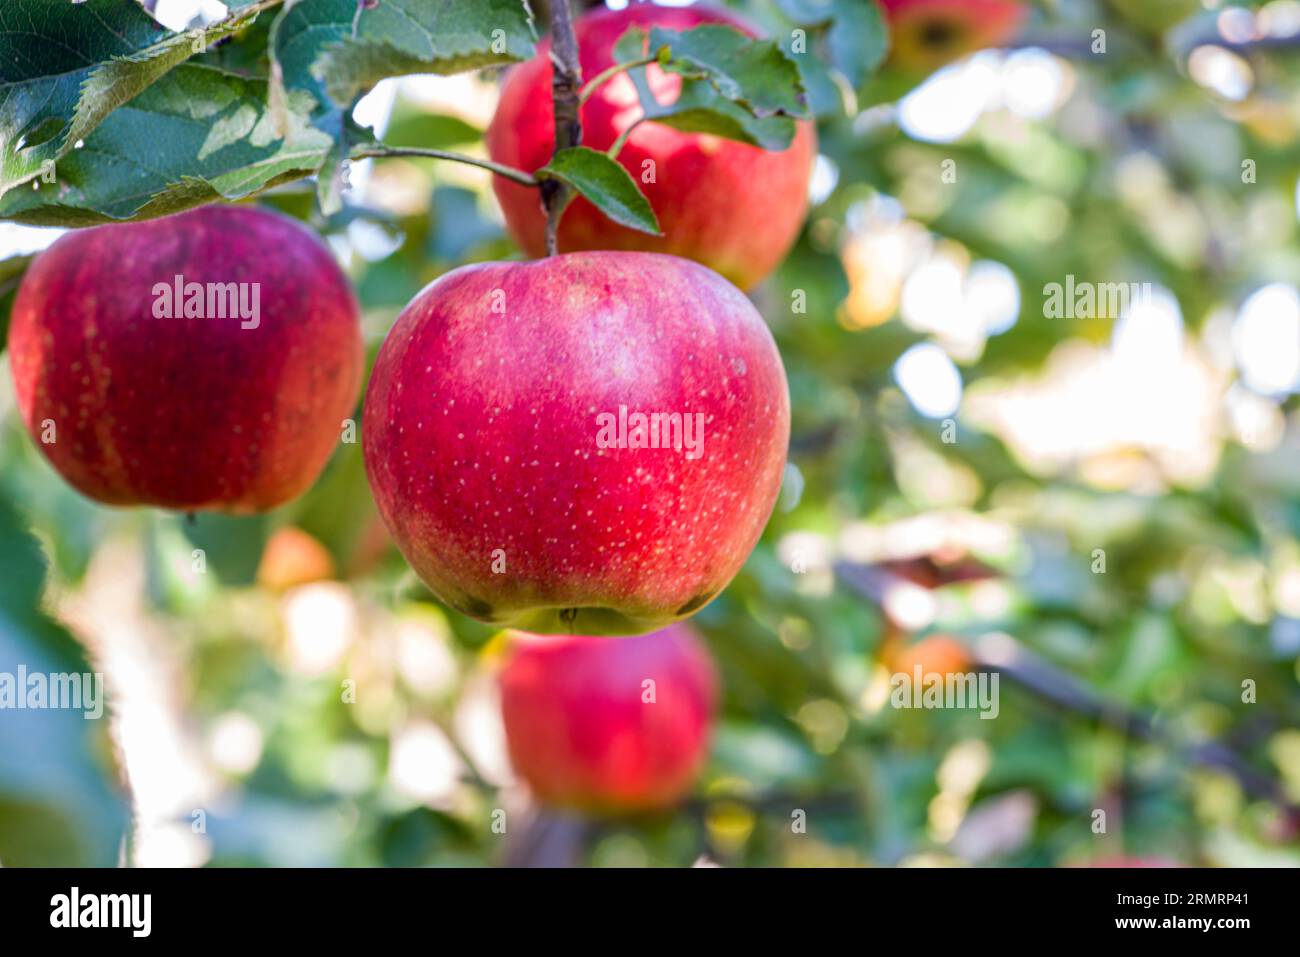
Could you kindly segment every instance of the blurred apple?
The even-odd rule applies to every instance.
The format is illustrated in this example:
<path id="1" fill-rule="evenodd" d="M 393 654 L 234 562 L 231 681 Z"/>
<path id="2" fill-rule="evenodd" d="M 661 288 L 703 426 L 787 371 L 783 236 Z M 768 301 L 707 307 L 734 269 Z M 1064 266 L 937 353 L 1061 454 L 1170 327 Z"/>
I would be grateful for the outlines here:
<path id="1" fill-rule="evenodd" d="M 890 29 L 891 57 L 893 62 L 904 69 L 929 71 L 977 50 L 1004 45 L 1016 35 L 1029 11 L 1025 4 L 1008 0 L 881 0 Z"/>
<path id="2" fill-rule="evenodd" d="M 892 673 L 912 676 L 919 665 L 922 675 L 964 673 L 970 669 L 972 660 L 970 651 L 964 643 L 950 635 L 936 634 L 908 643 L 899 642 L 890 649 L 886 665 Z"/>
<path id="3" fill-rule="evenodd" d="M 332 578 L 335 573 L 334 562 L 329 552 L 321 542 L 303 530 L 291 526 L 276 530 L 269 539 L 264 549 L 257 573 L 257 581 L 265 587 L 277 590 L 283 590 L 310 582 Z"/>
<path id="4" fill-rule="evenodd" d="M 621 813 L 652 810 L 673 804 L 689 791 L 706 757 L 717 694 L 717 674 L 707 650 L 686 625 L 676 625 L 650 634 L 622 639 L 579 636 L 541 636 L 514 632 L 500 679 L 503 718 L 513 767 L 538 800 L 549 805 L 595 813 Z"/>

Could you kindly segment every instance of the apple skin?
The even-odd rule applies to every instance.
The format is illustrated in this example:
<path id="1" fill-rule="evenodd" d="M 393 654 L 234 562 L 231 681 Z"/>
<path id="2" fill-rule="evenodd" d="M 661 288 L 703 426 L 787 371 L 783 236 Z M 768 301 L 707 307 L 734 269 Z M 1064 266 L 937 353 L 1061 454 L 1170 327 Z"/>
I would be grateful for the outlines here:
<path id="1" fill-rule="evenodd" d="M 567 254 L 533 261 L 484 263 L 458 268 L 426 287 L 401 314 L 378 354 L 365 401 L 362 438 L 367 470 L 379 510 L 404 557 L 438 597 L 456 610 L 484 621 L 544 633 L 628 634 L 656 629 L 695 612 L 726 586 L 752 551 L 774 506 L 781 483 L 789 433 L 789 400 L 785 375 L 771 335 L 749 300 L 720 276 L 695 262 L 659 254 L 599 251 Z M 702 454 L 688 460 L 685 448 L 599 448 L 597 418 L 624 406 L 631 411 L 704 415 Z"/>
<path id="2" fill-rule="evenodd" d="M 892 62 L 905 69 L 932 70 L 960 57 L 981 49 L 1002 46 L 1014 37 L 1029 13 L 1025 4 L 1008 0 L 880 0 L 890 28 Z"/>
<path id="3" fill-rule="evenodd" d="M 288 501 L 305 491 L 320 473 L 339 438 L 342 420 L 352 413 L 361 382 L 364 359 L 358 307 L 350 285 L 325 245 L 304 227 L 286 217 L 250 207 L 209 206 L 152 221 L 102 226 L 68 233 L 37 257 L 23 279 L 14 306 L 8 347 L 19 407 L 26 426 L 57 471 L 82 494 L 108 505 L 148 505 L 184 511 L 260 512 Z M 173 282 L 178 274 L 188 283 L 257 283 L 259 323 L 246 329 L 241 318 L 156 318 L 154 285 Z M 55 442 L 41 443 L 44 420 L 55 422 Z"/>
<path id="4" fill-rule="evenodd" d="M 539 636 L 513 631 L 500 680 L 502 711 L 511 763 L 538 801 L 551 806 L 594 814 L 622 814 L 649 811 L 673 805 L 690 790 L 706 758 L 718 692 L 718 676 L 708 651 L 687 626 L 678 624 L 654 633 L 622 639 L 581 636 Z M 646 679 L 654 680 L 654 702 L 644 701 Z"/>
<path id="5" fill-rule="evenodd" d="M 807 189 L 817 148 L 813 123 L 801 120 L 795 139 L 787 150 L 774 152 L 711 135 L 681 132 L 650 121 L 634 130 L 618 157 L 643 190 L 657 215 L 663 236 L 656 237 L 615 224 L 584 199 L 576 199 L 564 214 L 557 236 L 560 252 L 597 249 L 641 250 L 679 255 L 708 265 L 745 290 L 753 287 L 775 269 L 794 243 L 808 209 Z M 510 70 L 485 140 L 492 160 L 532 172 L 550 160 L 554 142 L 549 43 L 541 44 L 537 57 Z M 706 23 L 728 24 L 752 36 L 759 31 L 733 14 L 706 8 L 666 8 L 643 4 L 620 11 L 599 11 L 583 16 L 575 23 L 583 77 L 589 79 L 613 64 L 613 46 L 632 26 L 685 30 Z M 603 85 L 580 109 L 584 145 L 603 151 L 611 147 L 621 132 L 641 115 L 633 82 L 623 73 Z M 512 237 L 530 257 L 545 254 L 545 218 L 537 190 L 495 176 L 493 184 Z M 681 78 L 650 67 L 650 86 L 664 103 L 676 97 Z M 654 161 L 655 182 L 642 182 L 643 163 Z"/>

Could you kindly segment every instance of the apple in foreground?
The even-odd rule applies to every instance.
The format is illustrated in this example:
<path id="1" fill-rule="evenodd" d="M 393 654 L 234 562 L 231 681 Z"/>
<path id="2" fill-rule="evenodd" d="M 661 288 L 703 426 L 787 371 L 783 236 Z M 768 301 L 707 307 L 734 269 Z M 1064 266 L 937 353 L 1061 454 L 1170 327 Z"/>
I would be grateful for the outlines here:
<path id="1" fill-rule="evenodd" d="M 211 206 L 152 221 L 109 225 L 67 233 L 34 260 L 17 292 L 8 342 L 21 418 L 57 471 L 85 496 L 110 505 L 149 505 L 184 511 L 256 512 L 272 508 L 301 494 L 321 472 L 356 401 L 364 365 L 358 306 L 346 278 L 320 240 L 294 220 L 253 208 Z"/>
<path id="2" fill-rule="evenodd" d="M 776 268 L 795 240 L 808 208 L 807 189 L 816 152 L 816 135 L 812 123 L 801 120 L 795 140 L 784 151 L 770 151 L 713 135 L 684 132 L 651 121 L 638 126 L 618 155 L 655 209 L 663 235 L 656 237 L 615 224 L 584 199 L 574 200 L 561 221 L 557 240 L 561 251 L 600 249 L 639 250 L 676 254 L 708 265 L 744 289 L 750 289 Z M 542 44 L 536 57 L 508 73 L 486 141 L 492 160 L 531 172 L 548 163 L 554 150 L 554 136 L 549 43 Z M 727 24 L 753 37 L 759 31 L 731 13 L 702 7 L 670 8 L 637 3 L 621 11 L 597 11 L 581 17 L 575 24 L 583 78 L 589 79 L 614 64 L 613 46 L 631 27 L 687 30 L 702 24 Z M 584 104 L 580 113 L 584 145 L 604 152 L 642 113 L 631 77 L 620 73 L 602 86 Z M 545 217 L 537 190 L 496 177 L 493 183 L 511 235 L 528 255 L 536 257 L 545 253 Z M 647 70 L 651 90 L 660 102 L 669 103 L 677 97 L 682 79 L 652 66 Z"/>
<path id="3" fill-rule="evenodd" d="M 1028 13 L 1027 5 L 1010 0 L 881 0 L 890 29 L 891 57 L 894 63 L 907 69 L 930 70 L 977 50 L 1004 45 L 1016 35 Z"/>
<path id="4" fill-rule="evenodd" d="M 378 507 L 399 549 L 424 582 L 448 605 L 479 620 L 545 633 L 625 634 L 652 630 L 696 612 L 726 586 L 754 548 L 779 493 L 789 435 L 789 401 L 785 375 L 772 337 L 750 301 L 724 278 L 694 262 L 659 254 L 600 251 L 562 255 L 534 261 L 482 263 L 458 268 L 430 284 L 405 308 L 379 352 L 365 402 L 362 437 L 367 471 Z"/>
<path id="5" fill-rule="evenodd" d="M 686 625 L 678 624 L 654 633 L 623 639 L 514 633 L 500 677 L 501 703 L 509 754 L 517 774 L 542 804 L 594 813 L 624 813 L 657 809 L 673 804 L 689 791 L 707 755 L 719 680 L 707 650 Z"/>

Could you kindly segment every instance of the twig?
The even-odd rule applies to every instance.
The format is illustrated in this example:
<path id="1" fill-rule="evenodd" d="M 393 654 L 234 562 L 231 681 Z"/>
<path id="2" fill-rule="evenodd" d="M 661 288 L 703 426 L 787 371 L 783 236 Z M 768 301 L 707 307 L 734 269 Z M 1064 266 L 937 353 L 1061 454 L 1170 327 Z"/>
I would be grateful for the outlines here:
<path id="1" fill-rule="evenodd" d="M 495 792 L 499 789 L 480 770 L 474 758 L 457 737 L 449 717 L 436 713 L 430 713 L 428 718 L 440 732 L 461 762 L 470 780 L 479 790 L 490 793 Z"/>
<path id="2" fill-rule="evenodd" d="M 485 159 L 448 151 L 414 147 L 396 147 L 379 144 L 360 146 L 352 151 L 351 159 L 399 157 L 412 157 L 442 159 L 466 164 L 489 170 L 496 174 L 526 186 L 539 186 L 538 180 L 524 171 Z"/>
<path id="3" fill-rule="evenodd" d="M 612 158 L 617 158 L 621 150 L 636 128 L 650 118 L 644 114 L 635 120 L 622 131 L 615 141 L 607 151 L 607 154 Z"/>
<path id="4" fill-rule="evenodd" d="M 1008 635 L 991 634 L 979 639 L 974 650 L 974 664 L 982 671 L 995 672 L 1027 690 L 1035 696 L 1064 710 L 1097 722 L 1134 738 L 1166 746 L 1193 764 L 1225 771 L 1234 777 L 1248 796 L 1272 802 L 1296 821 L 1300 823 L 1300 807 L 1290 801 L 1283 788 L 1274 777 L 1256 769 L 1231 747 L 1217 740 L 1189 744 L 1172 737 L 1150 716 L 1103 697 L 1099 692 L 1032 653 Z M 894 576 L 881 567 L 841 561 L 835 568 L 837 577 L 851 589 L 874 604 L 879 605 Z"/>
<path id="5" fill-rule="evenodd" d="M 553 69 L 552 92 L 554 113 L 555 152 L 580 145 L 582 134 L 579 116 L 581 73 L 577 42 L 569 7 L 569 0 L 555 0 L 551 5 L 550 25 L 551 55 Z M 559 180 L 552 178 L 541 183 L 542 202 L 547 212 L 546 237 L 547 256 L 558 254 L 558 223 L 570 198 L 569 188 Z"/>
<path id="6" fill-rule="evenodd" d="M 1094 690 L 1040 658 L 1006 635 L 988 635 L 976 643 L 975 664 L 982 670 L 999 673 L 1043 700 L 1096 721 L 1127 736 L 1170 747 L 1194 764 L 1227 772 L 1236 778 L 1245 793 L 1253 798 L 1270 801 L 1300 821 L 1300 808 L 1290 802 L 1280 784 L 1271 776 L 1254 768 L 1238 753 L 1222 742 L 1214 741 L 1187 744 L 1168 735 L 1151 715 L 1132 710 L 1121 704 L 1104 698 Z"/>
<path id="7" fill-rule="evenodd" d="M 658 61 L 658 56 L 647 56 L 639 59 L 623 63 L 617 63 L 598 74 L 581 88 L 579 99 L 579 106 L 583 105 L 602 85 L 620 73 L 636 68 L 652 64 Z"/>

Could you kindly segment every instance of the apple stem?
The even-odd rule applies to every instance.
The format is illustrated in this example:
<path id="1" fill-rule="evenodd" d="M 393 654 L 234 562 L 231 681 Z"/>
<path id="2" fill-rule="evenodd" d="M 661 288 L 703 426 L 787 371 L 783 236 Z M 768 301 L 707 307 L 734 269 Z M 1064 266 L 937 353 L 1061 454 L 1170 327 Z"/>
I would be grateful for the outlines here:
<path id="1" fill-rule="evenodd" d="M 581 71 L 577 41 L 573 26 L 569 0 L 554 0 L 550 5 L 550 24 L 555 152 L 580 145 L 582 136 L 579 114 L 580 105 Z M 557 233 L 560 219 L 570 199 L 569 187 L 557 179 L 546 179 L 540 185 L 541 199 L 547 213 L 546 236 L 547 255 L 556 255 L 558 251 Z"/>

